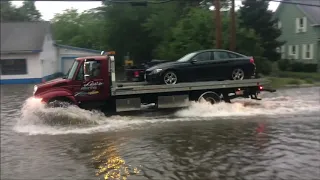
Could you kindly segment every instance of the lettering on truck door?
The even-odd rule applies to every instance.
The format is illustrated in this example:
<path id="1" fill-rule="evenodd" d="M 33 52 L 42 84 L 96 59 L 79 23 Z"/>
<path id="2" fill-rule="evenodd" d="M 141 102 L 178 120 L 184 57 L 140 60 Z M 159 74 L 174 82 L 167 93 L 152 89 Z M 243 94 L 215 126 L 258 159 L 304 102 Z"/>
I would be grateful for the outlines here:
<path id="1" fill-rule="evenodd" d="M 83 74 L 84 76 L 82 84 L 79 88 L 75 93 L 74 95 L 78 102 L 79 101 L 100 101 L 105 99 L 107 95 L 107 88 L 105 84 L 104 83 L 104 79 L 102 75 L 102 68 L 101 61 L 95 60 L 90 60 L 85 62 L 84 68 L 81 68 L 84 73 Z"/>

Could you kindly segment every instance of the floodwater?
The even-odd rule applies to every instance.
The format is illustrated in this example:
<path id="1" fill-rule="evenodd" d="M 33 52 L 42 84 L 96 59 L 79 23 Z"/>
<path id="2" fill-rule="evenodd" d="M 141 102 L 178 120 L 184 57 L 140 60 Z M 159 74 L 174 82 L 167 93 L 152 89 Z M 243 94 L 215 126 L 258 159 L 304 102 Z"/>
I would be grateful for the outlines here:
<path id="1" fill-rule="evenodd" d="M 263 101 L 238 100 L 232 104 L 223 104 L 214 105 L 195 103 L 191 103 L 188 108 L 170 113 L 147 114 L 131 116 L 115 116 L 107 117 L 98 112 L 91 112 L 71 107 L 67 109 L 45 109 L 40 103 L 28 98 L 32 94 L 33 87 L 29 85 L 1 85 L 1 179 L 37 179 L 41 180 L 54 179 L 84 179 L 134 179 L 138 180 L 151 179 L 163 180 L 170 179 L 210 180 L 225 179 L 254 180 L 320 180 L 320 87 L 288 89 L 280 90 L 274 94 L 262 93 Z"/>

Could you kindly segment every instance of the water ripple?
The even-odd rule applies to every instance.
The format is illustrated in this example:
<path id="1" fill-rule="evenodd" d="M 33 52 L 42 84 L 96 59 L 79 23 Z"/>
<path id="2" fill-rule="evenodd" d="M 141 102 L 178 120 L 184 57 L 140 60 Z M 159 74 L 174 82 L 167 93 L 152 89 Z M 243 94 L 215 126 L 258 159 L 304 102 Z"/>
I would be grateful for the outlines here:
<path id="1" fill-rule="evenodd" d="M 253 104 L 240 100 L 233 104 L 222 104 L 214 106 L 206 104 L 193 104 L 188 108 L 169 116 L 163 116 L 155 118 L 151 116 L 138 117 L 126 116 L 115 116 L 107 118 L 96 112 L 90 112 L 73 108 L 60 110 L 44 109 L 36 105 L 21 112 L 19 108 L 24 107 L 21 103 L 32 91 L 32 87 L 10 86 L 1 93 L 1 130 L 1 179 L 124 179 L 142 180 L 147 179 L 164 180 L 162 179 L 193 180 L 231 179 L 248 180 L 320 180 L 320 138 L 319 103 L 320 97 L 313 96 L 320 88 L 308 88 L 283 90 L 273 94 L 263 94 L 266 100 Z M 79 119 L 83 122 L 88 121 L 82 126 L 71 125 L 59 126 L 44 123 L 41 118 L 34 116 L 33 111 L 39 109 L 46 113 L 46 118 L 53 116 L 57 119 Z M 87 122 L 95 122 L 93 125 Z"/>

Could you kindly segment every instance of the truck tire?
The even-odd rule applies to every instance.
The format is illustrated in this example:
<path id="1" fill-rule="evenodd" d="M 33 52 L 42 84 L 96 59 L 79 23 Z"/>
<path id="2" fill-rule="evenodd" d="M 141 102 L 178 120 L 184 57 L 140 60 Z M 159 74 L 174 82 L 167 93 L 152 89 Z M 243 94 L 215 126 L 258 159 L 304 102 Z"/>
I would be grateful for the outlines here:
<path id="1" fill-rule="evenodd" d="M 65 108 L 74 104 L 69 100 L 66 98 L 57 98 L 55 99 L 49 100 L 47 104 L 47 107 L 54 108 L 60 107 Z"/>
<path id="2" fill-rule="evenodd" d="M 210 91 L 206 91 L 208 92 L 205 92 L 199 96 L 198 101 L 198 102 L 202 102 L 200 101 L 204 100 L 212 104 L 216 104 L 220 102 L 221 102 L 221 98 L 217 93 Z"/>

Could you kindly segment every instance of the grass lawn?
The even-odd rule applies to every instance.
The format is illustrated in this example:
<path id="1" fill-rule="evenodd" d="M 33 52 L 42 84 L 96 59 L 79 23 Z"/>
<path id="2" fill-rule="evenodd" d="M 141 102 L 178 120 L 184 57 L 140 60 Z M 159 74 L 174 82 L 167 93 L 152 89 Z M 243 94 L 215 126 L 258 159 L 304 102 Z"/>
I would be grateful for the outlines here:
<path id="1" fill-rule="evenodd" d="M 280 71 L 272 73 L 269 77 L 265 77 L 268 78 L 271 82 L 271 86 L 274 88 L 278 88 L 290 86 L 294 86 L 311 85 L 320 85 L 320 73 L 311 73 L 293 72 L 289 72 Z"/>

